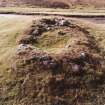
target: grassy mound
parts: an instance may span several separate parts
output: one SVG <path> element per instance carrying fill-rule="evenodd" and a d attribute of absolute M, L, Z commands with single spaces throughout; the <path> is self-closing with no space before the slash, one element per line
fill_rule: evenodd
<path fill-rule="evenodd" d="M 40 105 L 76 105 L 88 103 L 97 104 L 100 100 L 96 100 L 98 95 L 102 94 L 104 81 L 104 76 L 105 76 L 103 55 L 100 53 L 100 49 L 97 44 L 97 43 L 94 38 L 90 34 L 90 33 L 83 28 L 75 24 L 73 24 L 70 20 L 54 18 L 55 19 L 41 19 L 40 21 L 34 22 L 33 20 L 33 23 L 30 28 L 23 33 L 23 36 L 19 37 L 17 41 L 19 45 L 18 49 L 17 50 L 17 55 L 15 56 L 13 64 L 11 68 L 12 80 L 13 81 L 9 81 L 6 85 L 8 89 L 4 91 L 9 95 L 6 95 L 6 97 L 3 93 L 1 99 L 3 103 L 7 103 L 6 102 L 11 105 L 11 103 L 14 103 L 14 105 L 30 105 L 28 104 L 35 105 L 33 104 Z M 8 91 L 9 88 L 9 93 Z M 93 98 L 96 97 L 95 99 Z"/>

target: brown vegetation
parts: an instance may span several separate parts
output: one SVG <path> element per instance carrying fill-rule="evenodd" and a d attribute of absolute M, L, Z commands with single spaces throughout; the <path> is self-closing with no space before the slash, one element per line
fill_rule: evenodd
<path fill-rule="evenodd" d="M 67 8 L 74 7 L 78 7 L 78 5 L 85 6 L 100 7 L 105 7 L 105 1 L 104 0 L 98 1 L 100 0 L 59 0 L 61 1 L 57 0 L 50 0 L 52 1 L 48 0 L 0 0 L 0 6 L 23 6 L 27 5 L 28 6 L 38 6 L 43 7 L 58 8 Z"/>
<path fill-rule="evenodd" d="M 32 30 L 25 31 L 23 37 L 18 39 L 19 45 L 19 49 L 16 51 L 18 52 L 14 59 L 14 62 L 11 69 L 12 69 L 12 73 L 17 82 L 14 85 L 18 84 L 18 90 L 16 95 L 13 99 L 15 104 L 18 105 L 30 105 L 28 104 L 35 105 L 33 104 L 40 105 L 77 105 L 82 104 L 91 100 L 93 104 L 98 102 L 91 99 L 93 98 L 91 97 L 96 97 L 97 95 L 94 91 L 91 93 L 92 90 L 96 89 L 101 87 L 104 82 L 105 71 L 104 70 L 102 65 L 103 59 L 95 40 L 89 33 L 89 32 L 77 25 L 70 22 L 70 20 L 60 19 L 43 19 L 38 22 L 38 24 L 33 24 L 30 29 L 34 28 L 33 32 Z M 46 32 L 51 32 L 58 29 L 59 28 L 61 32 L 62 31 L 66 30 L 65 33 L 67 34 L 59 34 L 54 34 L 55 38 L 54 41 L 57 37 L 58 36 L 69 36 L 67 45 L 65 44 L 64 43 L 63 50 L 60 46 L 59 50 L 62 50 L 58 53 L 53 53 L 43 50 L 43 46 L 39 49 L 35 47 L 39 41 Z M 31 41 L 30 39 L 27 43 L 27 41 L 20 41 L 23 40 L 25 36 L 35 36 L 36 40 Z M 46 28 L 40 33 L 32 33 L 36 30 L 40 29 L 41 26 L 41 29 Z M 46 42 L 49 43 L 44 46 L 45 48 L 46 46 L 46 49 L 50 42 Z M 51 35 L 50 34 L 46 37 L 51 37 Z M 42 27 L 43 25 L 47 27 Z M 64 22 L 62 25 L 62 21 Z M 58 46 L 56 43 L 56 47 Z M 52 48 L 50 45 L 50 49 Z M 62 39 L 64 40 L 65 37 Z M 51 38 L 49 39 L 52 40 Z"/>

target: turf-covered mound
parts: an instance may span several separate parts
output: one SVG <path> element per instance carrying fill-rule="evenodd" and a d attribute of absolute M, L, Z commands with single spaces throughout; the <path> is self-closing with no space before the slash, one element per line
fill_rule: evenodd
<path fill-rule="evenodd" d="M 95 97 L 98 95 L 92 90 L 96 90 L 101 87 L 104 82 L 105 71 L 104 70 L 103 63 L 104 65 L 102 54 L 100 54 L 100 51 L 93 37 L 83 28 L 75 24 L 71 21 L 66 19 L 61 19 L 55 18 L 53 19 L 44 19 L 37 21 L 38 22 L 33 21 L 33 25 L 27 30 L 23 33 L 22 37 L 18 38 L 17 42 L 19 43 L 17 50 L 15 58 L 11 68 L 14 79 L 16 79 L 15 85 L 18 84 L 18 90 L 16 96 L 14 96 L 14 104 L 19 105 L 80 105 L 90 101 L 94 103 L 94 99 L 91 97 Z"/>

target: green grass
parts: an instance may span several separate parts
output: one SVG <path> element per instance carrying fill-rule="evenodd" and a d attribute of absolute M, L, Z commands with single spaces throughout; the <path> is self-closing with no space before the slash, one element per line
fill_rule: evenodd
<path fill-rule="evenodd" d="M 59 30 L 51 31 L 45 33 L 38 39 L 37 44 L 34 44 L 40 48 L 61 48 L 65 46 L 68 40 L 69 36 L 70 35 L 65 34 L 67 35 L 58 35 L 58 32 L 61 30 L 57 29 Z"/>
<path fill-rule="evenodd" d="M 6 88 L 6 90 L 4 90 L 4 92 L 2 96 L 0 96 L 0 105 L 12 105 L 14 100 L 13 101 L 13 97 L 14 97 L 18 94 L 19 88 L 19 84 L 15 81 L 17 80 L 13 79 L 13 75 L 11 75 L 11 69 L 10 69 L 13 62 L 12 59 L 15 54 L 17 45 L 16 41 L 19 35 L 21 35 L 23 32 L 32 21 L 32 18 L 31 17 L 21 16 L 23 17 L 19 16 L 0 16 L 0 85 L 2 89 Z M 4 100 L 7 99 L 7 100 L 5 103 Z M 9 88 L 9 92 L 8 90 Z M 9 102 L 8 100 L 9 98 Z"/>
<path fill-rule="evenodd" d="M 11 65 L 10 66 L 11 62 L 11 59 L 13 56 L 16 50 L 16 45 L 17 47 L 16 41 L 17 37 L 22 34 L 23 31 L 32 20 L 33 19 L 24 16 L 22 17 L 16 16 L 18 17 L 6 17 L 0 16 L 0 75 L 8 75 L 9 69 Z"/>

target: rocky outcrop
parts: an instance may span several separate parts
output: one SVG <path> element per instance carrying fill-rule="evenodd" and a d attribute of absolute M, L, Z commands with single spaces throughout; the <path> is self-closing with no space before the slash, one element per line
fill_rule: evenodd
<path fill-rule="evenodd" d="M 37 43 L 37 38 L 41 36 L 44 32 L 47 32 L 55 29 L 61 27 L 69 27 L 73 25 L 70 23 L 71 22 L 67 20 L 54 18 L 55 19 L 42 19 L 39 24 L 35 25 L 32 25 L 31 28 L 24 32 L 23 36 L 21 37 L 23 38 L 18 39 L 18 43 L 21 44 L 27 44 L 32 43 L 30 44 L 34 43 Z"/>

